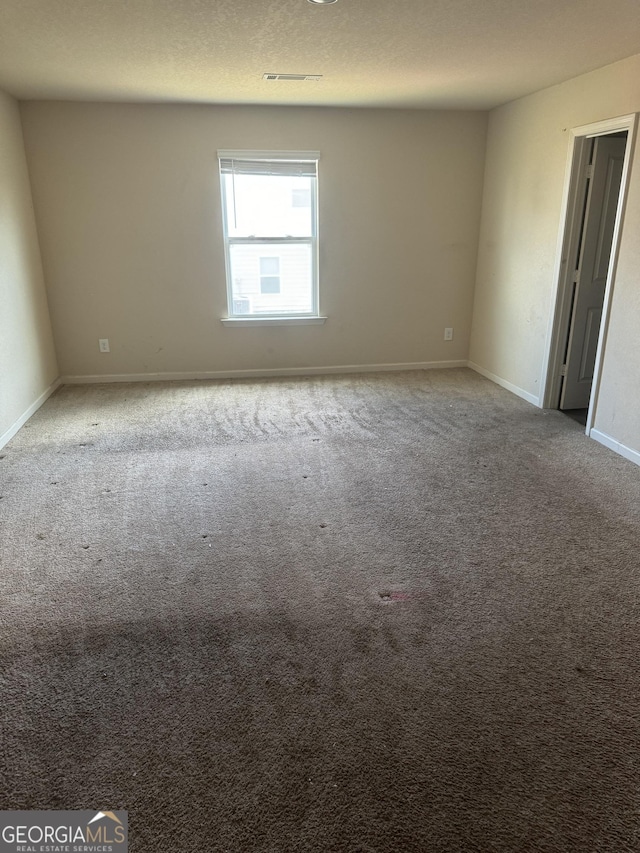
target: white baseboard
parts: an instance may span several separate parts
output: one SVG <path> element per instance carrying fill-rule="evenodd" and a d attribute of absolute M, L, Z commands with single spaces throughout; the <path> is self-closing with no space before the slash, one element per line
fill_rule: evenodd
<path fill-rule="evenodd" d="M 0 449 L 6 445 L 26 422 L 44 403 L 57 389 L 62 383 L 62 379 L 58 377 L 28 408 L 0 437 Z"/>
<path fill-rule="evenodd" d="M 640 452 L 630 448 L 606 434 L 593 428 L 589 433 L 590 437 L 637 465 L 640 466 Z"/>
<path fill-rule="evenodd" d="M 62 384 L 79 384 L 189 380 L 225 379 L 298 376 L 348 373 L 381 372 L 438 369 L 467 367 L 467 360 L 381 364 L 347 365 L 315 367 L 257 369 L 218 371 L 170 372 L 133 374 L 79 375 L 66 375 L 61 378 Z"/>
<path fill-rule="evenodd" d="M 471 369 L 492 381 L 493 382 L 518 396 L 536 407 L 541 408 L 540 399 L 532 394 L 505 380 L 473 362 L 468 361 L 467 366 Z"/>

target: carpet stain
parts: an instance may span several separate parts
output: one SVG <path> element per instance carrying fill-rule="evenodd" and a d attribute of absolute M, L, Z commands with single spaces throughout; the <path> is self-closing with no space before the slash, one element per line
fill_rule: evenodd
<path fill-rule="evenodd" d="M 387 603 L 404 602 L 410 600 L 411 596 L 409 593 L 400 591 L 386 591 L 377 593 L 383 603 Z"/>

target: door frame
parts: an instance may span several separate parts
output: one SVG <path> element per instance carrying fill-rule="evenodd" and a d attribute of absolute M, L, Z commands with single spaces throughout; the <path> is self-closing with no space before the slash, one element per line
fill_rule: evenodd
<path fill-rule="evenodd" d="M 546 356 L 541 383 L 543 388 L 542 408 L 558 409 L 563 365 L 572 304 L 574 266 L 572 259 L 576 258 L 582 222 L 590 139 L 627 130 L 627 141 L 605 290 L 592 385 L 585 432 L 590 435 L 595 417 L 610 315 L 613 287 L 617 265 L 621 232 L 626 203 L 632 154 L 635 147 L 637 126 L 636 113 L 572 128 L 566 167 L 561 214 L 561 222 L 554 274 L 556 283 L 555 304 L 547 334 Z"/>

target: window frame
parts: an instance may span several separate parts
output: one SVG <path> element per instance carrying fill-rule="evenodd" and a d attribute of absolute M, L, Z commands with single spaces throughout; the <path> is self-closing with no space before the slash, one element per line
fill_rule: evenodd
<path fill-rule="evenodd" d="M 299 324 L 325 322 L 319 311 L 318 227 L 318 168 L 320 155 L 319 151 L 266 151 L 244 150 L 218 150 L 218 172 L 220 185 L 227 299 L 227 315 L 221 322 L 231 325 L 286 324 Z M 262 161 L 267 165 L 271 163 L 294 163 L 314 164 L 315 174 L 310 182 L 310 201 L 311 235 L 307 237 L 262 237 L 258 236 L 242 237 L 230 237 L 227 218 L 227 196 L 222 165 L 222 160 L 253 161 Z M 231 246 L 235 244 L 244 244 L 260 246 L 268 251 L 270 244 L 301 244 L 309 246 L 311 259 L 311 312 L 266 312 L 242 314 L 234 312 L 234 300 L 231 255 Z"/>

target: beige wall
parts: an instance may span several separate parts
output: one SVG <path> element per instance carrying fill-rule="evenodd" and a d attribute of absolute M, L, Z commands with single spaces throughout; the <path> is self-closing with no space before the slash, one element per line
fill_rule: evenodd
<path fill-rule="evenodd" d="M 594 428 L 640 454 L 640 168 L 638 143 L 636 144 L 635 169 L 632 173 L 630 184 L 613 299 L 613 304 L 607 338 L 601 384 Z M 637 97 L 635 109 L 640 110 L 640 86 L 636 80 Z M 640 74 L 640 61 L 636 73 Z"/>
<path fill-rule="evenodd" d="M 48 389 L 58 375 L 42 273 L 42 268 L 34 221 L 29 180 L 27 172 L 18 106 L 12 98 L 0 92 L 0 446 L 11 436 L 14 427 Z"/>
<path fill-rule="evenodd" d="M 547 334 L 554 305 L 556 286 L 554 269 L 561 218 L 562 194 L 571 128 L 640 110 L 640 55 L 501 107 L 490 114 L 477 280 L 470 351 L 471 361 L 534 398 L 541 398 Z M 631 174 L 630 194 L 622 238 L 619 268 L 614 288 L 611 319 L 595 428 L 630 448 L 640 451 L 640 346 L 637 339 L 640 320 L 640 172 L 637 152 Z"/>
<path fill-rule="evenodd" d="M 106 105 L 34 102 L 22 104 L 23 123 L 61 373 L 71 375 L 244 370 L 458 360 L 466 359 L 471 316 L 483 174 L 486 115 L 479 113 L 171 105 Z M 227 311 L 216 151 L 220 148 L 320 150 L 320 310 L 330 318 L 324 326 L 225 329 L 219 321 Z M 112 354 L 98 353 L 98 338 L 110 338 Z M 454 342 L 443 342 L 444 326 L 455 327 Z"/>

